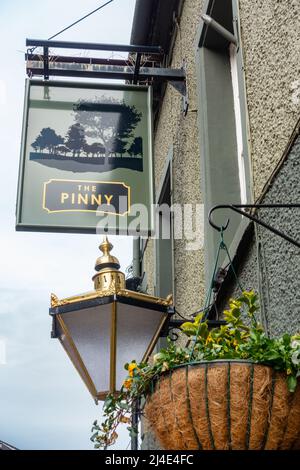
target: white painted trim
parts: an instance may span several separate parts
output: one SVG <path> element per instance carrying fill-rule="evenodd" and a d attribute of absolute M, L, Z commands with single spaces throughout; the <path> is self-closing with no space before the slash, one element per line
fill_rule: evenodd
<path fill-rule="evenodd" d="M 240 194 L 241 204 L 247 204 L 247 190 L 245 169 L 245 165 L 243 147 L 243 137 L 242 122 L 240 101 L 239 90 L 238 71 L 237 58 L 236 46 L 231 43 L 229 47 L 230 63 L 231 75 L 232 79 L 233 97 L 234 106 L 235 124 L 236 132 L 237 150 L 238 166 L 239 172 L 240 190 Z"/>

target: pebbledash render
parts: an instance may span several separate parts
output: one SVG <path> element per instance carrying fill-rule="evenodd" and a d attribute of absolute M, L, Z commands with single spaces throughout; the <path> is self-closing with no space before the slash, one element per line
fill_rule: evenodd
<path fill-rule="evenodd" d="M 135 263 L 135 274 L 143 277 L 142 287 L 148 294 L 164 296 L 172 292 L 177 310 L 186 316 L 203 307 L 220 235 L 208 225 L 207 213 L 212 206 L 219 204 L 241 204 L 300 203 L 300 37 L 299 33 L 300 5 L 299 0 L 137 0 L 131 38 L 131 44 L 160 45 L 165 51 L 165 66 L 177 68 L 185 67 L 187 76 L 188 111 L 183 112 L 183 97 L 169 83 L 154 90 L 154 173 L 156 202 L 182 206 L 184 224 L 178 229 L 178 220 L 170 216 L 171 239 L 139 239 L 139 263 Z M 261 303 L 261 321 L 270 335 L 300 331 L 299 249 L 265 229 L 225 210 L 215 215 L 216 223 L 222 224 L 230 217 L 230 224 L 224 235 L 241 284 L 244 288 L 258 291 Z M 289 209 L 263 209 L 257 212 L 258 217 L 299 241 L 300 208 Z M 229 297 L 239 291 L 234 277 L 227 275 L 216 296 L 216 305 L 221 312 Z M 236 39 L 235 45 L 203 21 L 201 15 L 207 15 L 226 28 Z M 143 448 L 158 448 L 147 428 L 144 433 Z M 192 211 L 192 217 L 185 217 L 186 211 Z M 223 268 L 229 263 L 223 256 Z M 190 224 L 190 230 L 184 230 L 184 225 Z M 137 241 L 133 247 L 137 253 Z"/>

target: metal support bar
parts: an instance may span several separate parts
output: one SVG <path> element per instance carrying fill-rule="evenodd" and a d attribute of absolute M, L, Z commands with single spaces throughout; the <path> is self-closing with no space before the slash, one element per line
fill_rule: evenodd
<path fill-rule="evenodd" d="M 139 400 L 138 400 L 134 402 L 132 406 L 132 427 L 135 432 L 133 436 L 131 438 L 131 450 L 138 450 L 138 432 L 139 412 L 139 408 L 140 408 L 139 404 Z"/>
<path fill-rule="evenodd" d="M 137 52 L 135 65 L 133 79 L 133 84 L 137 84 L 138 80 L 140 67 L 141 61 L 141 54 Z"/>
<path fill-rule="evenodd" d="M 44 79 L 47 80 L 49 79 L 49 49 L 46 45 L 44 48 L 43 46 L 43 55 L 44 71 L 43 69 L 44 75 Z"/>
<path fill-rule="evenodd" d="M 71 49 L 80 49 L 91 50 L 108 51 L 129 52 L 145 54 L 163 54 L 163 49 L 159 46 L 151 46 L 129 45 L 112 44 L 94 43 L 75 42 L 63 41 L 53 41 L 37 39 L 26 39 L 26 47 L 41 47 Z"/>
<path fill-rule="evenodd" d="M 97 71 L 96 71 L 61 69 L 52 68 L 50 63 L 49 74 L 51 76 L 82 77 L 97 78 L 106 78 L 126 80 L 133 80 L 133 72 L 131 67 L 113 66 L 107 65 L 101 65 L 97 66 Z M 163 81 L 185 81 L 185 72 L 181 69 L 156 68 L 154 67 L 141 67 L 139 73 L 139 80 L 156 79 Z M 27 73 L 31 76 L 42 76 L 44 73 L 43 68 L 27 67 Z"/>
<path fill-rule="evenodd" d="M 141 274 L 140 271 L 140 237 L 133 237 L 133 252 L 132 271 L 132 276 L 135 278 L 139 278 Z"/>
<path fill-rule="evenodd" d="M 178 319 L 171 319 L 169 323 L 169 328 L 180 328 L 181 325 L 187 321 L 188 320 Z M 219 327 L 219 326 L 227 324 L 225 320 L 209 320 L 207 321 L 209 329 L 210 328 Z M 193 319 L 189 320 L 192 321 Z"/>
<path fill-rule="evenodd" d="M 204 14 L 200 16 L 204 22 L 204 23 L 213 28 L 216 32 L 220 34 L 227 40 L 232 43 L 238 46 L 238 42 L 236 37 L 229 31 L 216 21 L 210 16 L 206 14 Z"/>
<path fill-rule="evenodd" d="M 267 229 L 300 249 L 300 242 L 299 242 L 263 221 L 246 212 L 240 209 L 264 209 L 268 208 L 273 209 L 285 208 L 289 209 L 294 208 L 300 208 L 300 204 L 249 204 L 243 205 L 237 204 L 227 205 L 218 205 L 213 207 L 209 212 L 208 219 L 211 226 L 215 229 L 220 232 L 225 231 L 228 226 L 230 219 L 229 218 L 224 226 L 217 226 L 212 220 L 212 215 L 215 210 L 220 209 L 230 209 L 251 220 Z"/>
<path fill-rule="evenodd" d="M 99 58 L 81 57 L 67 56 L 53 55 L 49 55 L 49 64 L 70 64 L 75 65 L 73 64 L 100 65 L 107 65 L 128 66 L 128 60 L 124 59 Z M 31 62 L 41 62 L 41 56 L 37 54 L 25 53 L 25 60 Z M 147 61 L 143 63 L 143 67 L 152 67 L 154 62 L 159 63 L 159 60 L 153 59 L 153 61 L 150 56 Z"/>
<path fill-rule="evenodd" d="M 187 318 L 186 320 L 180 319 L 170 319 L 168 323 L 161 333 L 161 337 L 165 337 L 169 335 L 170 330 L 175 329 L 180 329 L 180 326 L 187 321 L 192 321 L 193 319 L 188 320 Z M 213 328 L 221 326 L 226 324 L 226 320 L 208 320 L 207 323 L 209 328 Z"/>

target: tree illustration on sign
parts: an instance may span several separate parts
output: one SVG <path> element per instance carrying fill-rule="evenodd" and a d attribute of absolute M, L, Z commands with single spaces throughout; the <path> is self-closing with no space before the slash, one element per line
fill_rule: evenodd
<path fill-rule="evenodd" d="M 40 133 L 36 139 L 32 144 L 32 146 L 36 152 L 38 149 L 41 153 L 44 149 L 48 149 L 48 153 L 53 153 L 57 147 L 58 146 L 64 143 L 64 139 L 59 135 L 58 136 L 52 128 L 48 127 L 47 128 L 43 128 Z"/>
<path fill-rule="evenodd" d="M 82 100 L 74 107 L 75 115 L 75 121 L 84 127 L 86 137 L 95 138 L 100 140 L 105 149 L 105 158 L 106 162 L 109 155 L 118 153 L 122 155 L 126 150 L 125 148 L 128 142 L 133 136 L 133 132 L 142 117 L 142 113 L 139 113 L 135 107 L 127 104 L 123 101 L 119 101 L 112 97 L 103 96 L 93 102 Z"/>
<path fill-rule="evenodd" d="M 104 156 L 105 154 L 105 149 L 101 143 L 95 142 L 92 144 L 84 144 L 83 149 L 84 152 L 87 157 L 91 156 L 94 157 Z"/>
<path fill-rule="evenodd" d="M 77 123 L 71 126 L 70 126 L 70 127 L 67 133 L 66 144 L 66 145 L 73 153 L 73 157 L 77 156 L 78 158 L 80 155 L 80 153 L 86 144 L 85 134 L 84 129 L 82 125 L 78 123 Z"/>
<path fill-rule="evenodd" d="M 116 138 L 112 143 L 110 149 L 110 154 L 115 157 L 118 156 L 123 156 L 123 155 L 126 151 L 126 142 L 123 141 L 123 140 Z"/>
<path fill-rule="evenodd" d="M 128 150 L 129 155 L 134 156 L 142 156 L 143 154 L 142 142 L 142 138 L 140 137 L 136 137 Z"/>
<path fill-rule="evenodd" d="M 142 113 L 137 110 L 135 106 L 128 104 L 123 100 L 118 100 L 112 96 L 102 96 L 90 101 L 80 100 L 73 104 L 73 110 L 63 123 L 70 126 L 66 131 L 65 138 L 57 134 L 55 130 L 50 127 L 44 127 L 31 145 L 34 151 L 29 154 L 29 159 L 40 164 L 73 172 L 94 171 L 95 165 L 99 166 L 97 170 L 103 172 L 119 168 L 125 168 L 136 171 L 143 171 L 143 141 L 141 136 L 137 137 L 137 127 L 142 118 Z"/>

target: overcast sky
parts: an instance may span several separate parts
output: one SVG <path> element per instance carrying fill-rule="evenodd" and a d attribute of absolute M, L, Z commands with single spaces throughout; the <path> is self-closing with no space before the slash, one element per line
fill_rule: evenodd
<path fill-rule="evenodd" d="M 105 0 L 0 0 L 0 36 L 2 48 L 2 58 L 0 70 L 0 143 L 1 156 L 0 207 L 1 222 L 0 243 L 0 439 L 22 449 L 92 449 L 94 445 L 89 441 L 91 423 L 100 416 L 101 406 L 96 407 L 87 390 L 57 340 L 50 339 L 51 322 L 48 313 L 50 292 L 55 292 L 60 298 L 89 290 L 93 287 L 91 279 L 95 260 L 99 255 L 98 246 L 102 239 L 96 235 L 54 234 L 15 232 L 15 209 L 25 78 L 25 38 L 47 38 L 102 4 Z M 135 0 L 115 0 L 111 4 L 58 37 L 59 40 L 129 44 Z M 123 272 L 130 263 L 132 244 L 130 237 L 110 237 L 114 247 L 113 254 L 119 258 Z M 117 447 L 126 448 L 129 439 L 123 436 Z M 6 352 L 6 363 L 2 365 L 3 359 L 3 344 Z"/>

